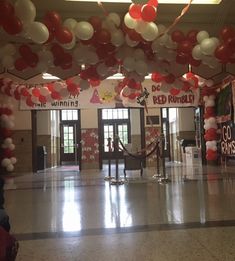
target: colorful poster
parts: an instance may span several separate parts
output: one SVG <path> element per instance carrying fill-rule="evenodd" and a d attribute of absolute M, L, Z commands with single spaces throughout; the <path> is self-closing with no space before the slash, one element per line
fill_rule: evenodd
<path fill-rule="evenodd" d="M 120 101 L 117 102 L 116 97 L 118 95 L 115 90 L 118 81 L 106 80 L 98 87 L 94 88 L 90 88 L 81 92 L 77 97 L 72 96 L 68 99 L 56 101 L 56 100 L 50 103 L 38 103 L 31 107 L 26 104 L 24 100 L 20 102 L 20 110 L 32 110 L 63 109 L 103 108 L 111 108 L 120 107 Z M 156 84 L 151 81 L 146 80 L 143 84 L 144 93 L 144 102 L 145 103 L 141 102 L 141 97 L 138 99 L 130 101 L 130 103 L 125 103 L 125 107 L 144 107 L 146 102 L 147 107 L 151 108 L 160 107 L 198 107 L 199 101 L 199 89 L 191 90 L 187 92 L 183 92 L 178 95 L 173 95 L 169 92 L 163 92 L 164 86 L 160 84 Z"/>
<path fill-rule="evenodd" d="M 222 123 L 221 126 L 221 155 L 228 156 L 234 156 L 235 154 L 235 127 L 233 122 L 231 121 L 227 121 L 229 122 Z"/>

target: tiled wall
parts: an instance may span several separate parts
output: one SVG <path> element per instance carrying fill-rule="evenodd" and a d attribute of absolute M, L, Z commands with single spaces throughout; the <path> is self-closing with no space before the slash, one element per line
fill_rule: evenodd
<path fill-rule="evenodd" d="M 94 128 L 90 128 L 88 129 L 82 129 L 81 132 L 82 153 L 82 169 L 98 169 L 99 167 L 99 150 L 98 133 L 98 129 Z"/>

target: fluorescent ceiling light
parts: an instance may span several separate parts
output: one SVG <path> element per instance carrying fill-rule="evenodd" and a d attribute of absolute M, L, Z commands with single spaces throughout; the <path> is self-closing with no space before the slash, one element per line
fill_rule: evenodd
<path fill-rule="evenodd" d="M 46 80 L 59 80 L 61 79 L 57 77 L 48 73 L 43 73 L 42 78 Z"/>
<path fill-rule="evenodd" d="M 161 4 L 188 4 L 189 2 L 189 0 L 159 0 L 157 1 Z M 193 0 L 192 3 L 193 4 L 218 4 L 223 0 Z M 117 3 L 131 3 L 131 0 L 102 0 L 103 4 L 104 2 Z M 99 2 L 96 0 L 64 0 L 67 1 L 71 1 L 88 2 Z"/>
<path fill-rule="evenodd" d="M 119 73 L 115 74 L 107 78 L 107 79 L 111 80 L 109 79 L 114 80 L 119 80 L 124 79 L 124 78 L 123 74 Z M 146 76 L 145 79 L 151 79 L 151 74 L 150 74 Z"/>

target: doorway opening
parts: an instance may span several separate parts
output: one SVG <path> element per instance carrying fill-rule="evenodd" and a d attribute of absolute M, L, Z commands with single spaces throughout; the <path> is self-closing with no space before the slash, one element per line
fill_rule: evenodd
<path fill-rule="evenodd" d="M 63 165 L 78 165 L 80 170 L 81 170 L 81 138 L 80 117 L 80 111 L 78 110 L 61 110 L 60 115 L 60 164 Z"/>

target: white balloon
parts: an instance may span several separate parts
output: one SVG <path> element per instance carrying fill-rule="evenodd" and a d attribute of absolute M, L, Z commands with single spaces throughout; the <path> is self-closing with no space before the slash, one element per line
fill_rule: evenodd
<path fill-rule="evenodd" d="M 102 63 L 98 65 L 97 68 L 97 73 L 101 76 L 106 76 L 106 75 L 108 71 L 108 67 L 103 63 Z"/>
<path fill-rule="evenodd" d="M 49 32 L 47 27 L 42 23 L 38 22 L 32 22 L 28 27 L 28 33 L 31 39 L 36 43 L 40 44 L 44 43 L 48 40 L 49 36 Z"/>
<path fill-rule="evenodd" d="M 12 172 L 14 169 L 14 168 L 13 164 L 8 164 L 10 165 L 7 165 L 6 169 L 8 172 Z"/>
<path fill-rule="evenodd" d="M 52 52 L 48 50 L 42 50 L 38 52 L 38 54 L 39 60 L 43 62 L 49 64 L 47 65 L 51 65 L 52 64 L 54 59 L 53 56 Z"/>
<path fill-rule="evenodd" d="M 134 29 L 135 28 L 137 24 L 137 20 L 131 17 L 129 13 L 126 13 L 126 14 L 124 18 L 124 22 L 127 27 L 131 29 Z"/>
<path fill-rule="evenodd" d="M 4 167 L 7 167 L 10 163 L 11 165 L 11 160 L 7 158 L 5 158 L 1 161 L 1 165 Z"/>
<path fill-rule="evenodd" d="M 209 35 L 207 31 L 202 31 L 198 32 L 198 33 L 196 37 L 198 42 L 199 43 L 200 43 L 205 39 L 209 38 Z"/>
<path fill-rule="evenodd" d="M 36 9 L 32 1 L 28 0 L 17 0 L 15 3 L 15 12 L 18 18 L 24 23 L 29 23 L 33 22 L 36 16 Z"/>
<path fill-rule="evenodd" d="M 15 145 L 14 144 L 10 144 L 8 147 L 9 149 L 13 151 L 14 149 L 15 151 Z"/>
<path fill-rule="evenodd" d="M 114 46 L 119 47 L 125 42 L 125 40 L 123 32 L 121 30 L 117 30 L 112 33 L 111 34 L 111 42 Z"/>
<path fill-rule="evenodd" d="M 205 106 L 208 107 L 214 107 L 215 105 L 215 101 L 213 100 L 208 99 L 205 103 Z"/>
<path fill-rule="evenodd" d="M 113 20 L 113 22 L 118 28 L 120 25 L 121 21 L 120 16 L 116 13 L 110 13 L 109 12 L 108 17 L 112 22 Z"/>
<path fill-rule="evenodd" d="M 83 21 L 77 23 L 74 29 L 74 34 L 75 32 L 76 37 L 82 40 L 87 40 L 91 39 L 94 33 L 94 29 L 92 25 L 89 22 Z"/>
<path fill-rule="evenodd" d="M 54 85 L 54 90 L 58 92 L 62 91 L 60 90 L 66 85 L 64 83 L 60 82 L 55 82 Z"/>
<path fill-rule="evenodd" d="M 203 56 L 203 54 L 202 54 L 200 45 L 197 45 L 193 48 L 192 53 L 192 57 L 196 60 L 201 60 Z"/>
<path fill-rule="evenodd" d="M 166 45 L 167 41 L 168 43 L 169 35 L 166 33 L 164 34 L 160 37 L 157 39 L 159 43 L 159 45 Z"/>
<path fill-rule="evenodd" d="M 97 54 L 93 51 L 89 51 L 86 56 L 86 62 L 89 64 L 94 65 L 98 63 L 99 59 Z"/>
<path fill-rule="evenodd" d="M 123 61 L 123 67 L 129 72 L 133 71 L 135 68 L 135 59 L 132 57 L 126 57 Z"/>
<path fill-rule="evenodd" d="M 45 86 L 44 86 L 40 88 L 40 91 L 41 95 L 46 96 L 50 94 L 50 93 L 49 89 Z"/>
<path fill-rule="evenodd" d="M 133 55 L 136 60 L 144 60 L 145 58 L 145 54 L 143 50 L 139 48 L 137 48 L 136 50 L 135 48 Z"/>
<path fill-rule="evenodd" d="M 7 138 L 4 140 L 4 144 L 8 145 L 12 144 L 12 140 L 13 142 L 12 138 Z"/>
<path fill-rule="evenodd" d="M 166 30 L 166 26 L 165 26 L 161 24 L 160 24 L 156 26 L 158 26 L 158 28 L 159 34 L 164 33 Z"/>
<path fill-rule="evenodd" d="M 43 61 L 39 61 L 36 67 L 36 70 L 42 73 L 44 73 L 48 71 L 48 64 Z"/>
<path fill-rule="evenodd" d="M 158 30 L 157 25 L 153 22 L 149 22 L 146 27 L 145 31 L 141 33 L 141 36 L 147 41 L 153 41 L 158 35 Z"/>
<path fill-rule="evenodd" d="M 200 49 L 203 54 L 208 55 L 213 55 L 215 50 L 216 49 L 218 45 L 217 46 L 217 42 L 210 38 L 205 38 L 207 39 L 202 40 L 200 44 Z"/>
<path fill-rule="evenodd" d="M 143 21 L 145 20 L 139 19 L 141 20 L 136 20 L 136 24 L 134 28 L 136 32 L 140 34 L 144 32 L 146 29 L 148 25 L 148 22 Z"/>
<path fill-rule="evenodd" d="M 67 27 L 69 30 L 73 32 L 77 24 L 77 21 L 76 20 L 72 18 L 70 18 L 66 19 L 63 23 L 63 26 Z"/>
<path fill-rule="evenodd" d="M 7 55 L 5 55 L 2 59 L 2 63 L 3 67 L 5 67 L 7 69 L 13 69 L 14 67 L 14 60 L 13 56 Z"/>
<path fill-rule="evenodd" d="M 68 87 L 64 87 L 60 90 L 59 94 L 60 92 L 61 97 L 65 98 L 69 97 L 69 92 L 67 88 Z"/>
<path fill-rule="evenodd" d="M 140 60 L 136 62 L 135 65 L 135 71 L 140 75 L 146 76 L 148 72 L 148 67 L 146 63 L 144 61 Z"/>
<path fill-rule="evenodd" d="M 15 45 L 10 43 L 6 44 L 3 48 L 3 51 L 5 55 L 7 55 L 11 56 L 15 54 L 17 50 L 16 49 Z"/>

